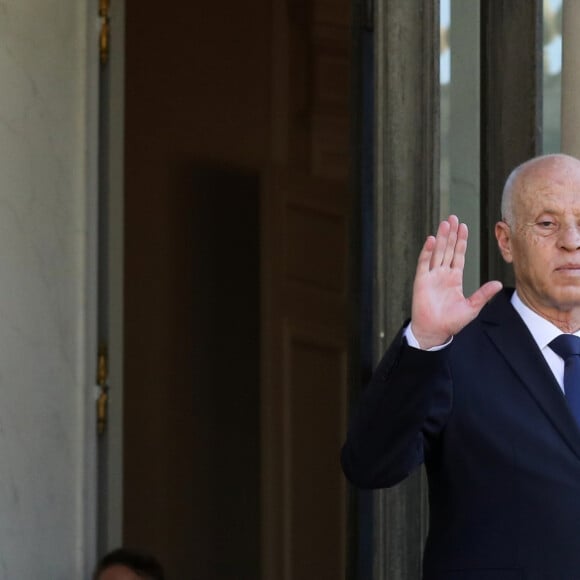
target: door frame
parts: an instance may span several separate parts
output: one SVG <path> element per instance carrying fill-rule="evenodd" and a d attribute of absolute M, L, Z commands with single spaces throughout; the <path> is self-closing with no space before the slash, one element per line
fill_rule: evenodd
<path fill-rule="evenodd" d="M 110 44 L 108 61 L 101 69 L 101 84 L 99 108 L 102 138 L 99 151 L 101 157 L 99 183 L 99 190 L 101 218 L 101 235 L 99 241 L 99 251 L 105 258 L 101 265 L 102 270 L 98 286 L 101 294 L 99 318 L 100 323 L 99 338 L 105 342 L 108 359 L 108 414 L 105 432 L 98 439 L 99 464 L 97 478 L 97 550 L 100 555 L 123 544 L 123 414 L 124 304 L 123 278 L 124 274 L 124 91 L 125 69 L 125 24 L 126 0 L 111 0 L 110 11 Z"/>

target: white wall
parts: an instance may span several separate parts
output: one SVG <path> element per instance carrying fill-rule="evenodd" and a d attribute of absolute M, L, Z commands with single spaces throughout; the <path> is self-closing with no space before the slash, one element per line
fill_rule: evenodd
<path fill-rule="evenodd" d="M 0 0 L 0 580 L 85 579 L 93 562 L 94 512 L 93 394 L 94 356 L 94 282 L 95 98 L 93 88 L 96 68 L 90 66 L 96 39 L 96 11 L 91 0 Z"/>

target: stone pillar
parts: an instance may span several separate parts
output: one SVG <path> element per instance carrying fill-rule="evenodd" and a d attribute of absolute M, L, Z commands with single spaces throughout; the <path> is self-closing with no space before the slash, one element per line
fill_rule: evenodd
<path fill-rule="evenodd" d="M 438 220 L 439 156 L 438 108 L 439 104 L 439 2 L 383 0 L 377 3 L 375 34 L 375 116 L 376 120 L 375 149 L 375 224 L 376 264 L 374 322 L 376 359 L 380 356 L 406 317 L 410 316 L 411 292 L 418 256 L 427 234 L 433 231 Z M 420 471 L 391 490 L 377 492 L 375 496 L 375 564 L 373 577 L 377 580 L 414 580 L 420 578 L 422 550 L 427 518 L 425 481 Z"/>

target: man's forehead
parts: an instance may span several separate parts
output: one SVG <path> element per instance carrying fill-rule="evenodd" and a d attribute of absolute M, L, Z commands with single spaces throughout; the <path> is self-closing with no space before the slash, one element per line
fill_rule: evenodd
<path fill-rule="evenodd" d="M 523 192 L 518 196 L 515 205 L 516 212 L 524 214 L 530 217 L 534 217 L 542 213 L 547 213 L 555 215 L 569 214 L 580 215 L 580 189 L 575 191 L 563 190 L 557 192 L 547 189 L 545 190 L 536 190 L 529 192 Z"/>
<path fill-rule="evenodd" d="M 519 174 L 517 180 L 521 188 L 544 189 L 558 189 L 562 187 L 569 187 L 580 190 L 580 163 L 576 159 L 555 157 L 543 158 L 525 167 Z"/>
<path fill-rule="evenodd" d="M 533 171 L 525 172 L 520 176 L 516 184 L 515 191 L 523 199 L 530 199 L 534 200 L 546 197 L 568 199 L 572 199 L 580 195 L 580 165 L 575 171 L 565 171 L 556 173 L 552 172 Z"/>
<path fill-rule="evenodd" d="M 565 205 L 580 199 L 580 184 L 576 187 L 550 187 L 549 185 L 544 187 L 526 188 L 519 191 L 518 198 L 523 202 L 544 203 L 560 203 Z"/>

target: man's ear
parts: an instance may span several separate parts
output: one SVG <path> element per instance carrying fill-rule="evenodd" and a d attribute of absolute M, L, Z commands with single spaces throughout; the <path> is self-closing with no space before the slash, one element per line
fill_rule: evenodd
<path fill-rule="evenodd" d="M 497 241 L 499 249 L 504 260 L 508 263 L 512 263 L 513 259 L 511 248 L 511 231 L 509 225 L 503 221 L 498 221 L 495 226 L 495 234 Z"/>

